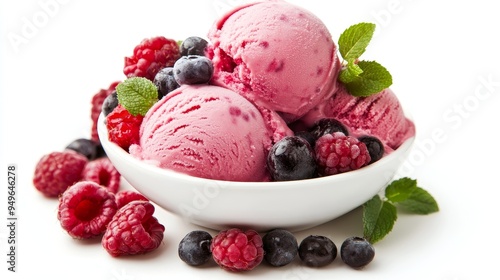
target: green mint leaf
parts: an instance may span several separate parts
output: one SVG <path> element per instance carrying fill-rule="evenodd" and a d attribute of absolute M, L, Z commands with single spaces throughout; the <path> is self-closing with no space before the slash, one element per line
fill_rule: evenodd
<path fill-rule="evenodd" d="M 353 61 L 349 61 L 347 65 L 341 70 L 339 76 L 339 80 L 343 83 L 349 83 L 355 81 L 363 72 L 363 70 L 356 64 Z"/>
<path fill-rule="evenodd" d="M 363 234 L 366 239 L 373 244 L 381 240 L 392 230 L 396 220 L 397 220 L 397 212 L 396 208 L 393 204 L 388 201 L 382 201 L 378 194 L 373 197 L 363 205 Z"/>
<path fill-rule="evenodd" d="M 409 178 L 405 177 L 394 181 L 389 184 L 385 190 L 385 197 L 390 201 L 394 203 L 401 202 L 407 200 L 410 196 L 417 186 L 417 181 Z"/>
<path fill-rule="evenodd" d="M 121 83 L 116 87 L 118 101 L 130 114 L 135 115 L 140 115 L 144 116 L 149 109 L 154 103 L 158 101 L 158 92 L 156 86 L 149 80 L 145 78 L 139 77 L 133 77 L 127 79 Z"/>
<path fill-rule="evenodd" d="M 378 93 L 392 85 L 392 78 L 391 74 L 387 71 L 385 67 L 374 61 L 359 61 L 358 65 L 363 71 L 355 80 L 344 84 L 351 95 L 360 97 L 364 97 L 369 96 L 373 94 Z"/>
<path fill-rule="evenodd" d="M 348 61 L 355 60 L 361 56 L 365 52 L 366 48 L 371 40 L 373 36 L 376 25 L 372 23 L 357 23 L 359 24 L 352 25 L 341 34 L 338 42 L 340 54 L 342 55 L 343 59 Z"/>
<path fill-rule="evenodd" d="M 416 186 L 407 199 L 404 200 L 397 203 L 398 206 L 411 213 L 424 215 L 440 211 L 439 210 L 439 207 L 436 201 L 432 196 L 432 195 L 425 190 L 417 186 Z"/>

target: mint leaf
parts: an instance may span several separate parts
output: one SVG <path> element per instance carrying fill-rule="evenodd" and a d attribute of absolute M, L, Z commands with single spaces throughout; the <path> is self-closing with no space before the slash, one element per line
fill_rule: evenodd
<path fill-rule="evenodd" d="M 406 177 L 399 179 L 394 181 L 389 184 L 385 190 L 385 197 L 390 201 L 394 203 L 401 202 L 407 200 L 410 196 L 417 186 L 417 181 Z"/>
<path fill-rule="evenodd" d="M 393 204 L 388 201 L 382 201 L 378 194 L 373 197 L 363 205 L 363 234 L 366 239 L 373 244 L 381 240 L 392 230 L 396 220 L 397 220 L 397 212 L 396 208 Z"/>
<path fill-rule="evenodd" d="M 343 83 L 347 83 L 355 81 L 363 72 L 363 71 L 358 65 L 353 62 L 348 62 L 348 63 L 340 72 L 339 76 L 339 80 Z"/>
<path fill-rule="evenodd" d="M 407 199 L 401 201 L 396 204 L 405 210 L 415 214 L 419 214 L 424 215 L 432 213 L 439 211 L 439 207 L 435 199 L 425 190 L 417 186 L 415 186 L 413 190 Z"/>
<path fill-rule="evenodd" d="M 149 80 L 145 78 L 139 77 L 133 77 L 127 79 L 121 83 L 116 87 L 118 101 L 130 114 L 134 115 L 140 115 L 144 116 L 149 109 L 154 103 L 158 101 L 158 92 L 156 86 Z"/>
<path fill-rule="evenodd" d="M 376 25 L 372 23 L 359 23 L 351 26 L 347 29 L 340 35 L 338 43 L 340 52 L 344 60 L 349 61 L 353 61 L 360 57 L 365 51 L 367 47 L 373 36 Z"/>
<path fill-rule="evenodd" d="M 391 74 L 387 71 L 385 67 L 374 61 L 359 61 L 358 65 L 363 71 L 355 80 L 347 83 L 344 83 L 346 87 L 350 94 L 360 97 L 364 97 L 369 96 L 373 94 L 378 93 L 392 85 L 392 78 Z"/>

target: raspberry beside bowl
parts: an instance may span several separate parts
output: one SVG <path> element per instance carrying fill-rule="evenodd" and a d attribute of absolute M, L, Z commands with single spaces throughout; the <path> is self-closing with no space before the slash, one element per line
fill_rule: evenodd
<path fill-rule="evenodd" d="M 98 126 L 98 131 L 101 143 L 109 158 L 125 180 L 138 191 L 159 206 L 194 224 L 218 230 L 234 227 L 248 227 L 262 232 L 275 228 L 281 228 L 295 231 L 307 229 L 332 220 L 356 208 L 361 205 L 387 186 L 411 151 L 415 137 L 408 139 L 395 151 L 376 162 L 358 170 L 331 176 L 305 180 L 278 182 L 234 182 L 199 178 L 160 168 L 139 160 L 133 157 L 117 145 L 109 141 L 103 114 L 100 115 Z"/>

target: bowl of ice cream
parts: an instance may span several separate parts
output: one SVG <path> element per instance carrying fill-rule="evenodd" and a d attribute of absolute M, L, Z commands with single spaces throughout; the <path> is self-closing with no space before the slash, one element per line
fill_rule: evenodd
<path fill-rule="evenodd" d="M 124 179 L 134 188 L 162 208 L 177 215 L 188 222 L 214 229 L 222 229 L 235 226 L 252 228 L 263 231 L 275 228 L 283 228 L 295 231 L 312 227 L 334 219 L 358 207 L 382 190 L 392 179 L 410 152 L 415 138 L 411 136 L 398 148 L 378 161 L 361 169 L 340 174 L 313 179 L 277 182 L 240 182 L 199 178 L 159 167 L 153 164 L 135 158 L 122 148 L 108 140 L 104 118 L 101 114 L 98 130 L 102 145 L 107 155 Z"/>

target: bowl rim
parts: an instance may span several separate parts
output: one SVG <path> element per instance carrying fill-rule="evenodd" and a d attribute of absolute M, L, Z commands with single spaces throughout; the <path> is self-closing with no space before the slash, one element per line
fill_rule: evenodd
<path fill-rule="evenodd" d="M 118 157 L 135 165 L 142 169 L 145 169 L 158 175 L 171 177 L 180 180 L 188 181 L 190 183 L 207 183 L 223 185 L 230 185 L 232 189 L 241 189 L 264 190 L 283 188 L 299 188 L 305 185 L 309 186 L 316 184 L 321 185 L 326 182 L 332 183 L 332 180 L 339 181 L 345 181 L 352 177 L 357 177 L 361 174 L 373 172 L 378 167 L 404 154 L 407 150 L 411 150 L 416 138 L 416 133 L 404 141 L 398 148 L 374 163 L 363 167 L 357 170 L 347 172 L 334 175 L 301 180 L 262 182 L 245 182 L 211 179 L 196 177 L 171 170 L 162 168 L 136 158 L 119 146 L 108 139 L 108 132 L 105 123 L 105 118 L 102 112 L 98 120 L 98 133 L 101 144 L 106 153 L 111 152 Z M 402 162 L 406 159 L 401 159 Z M 413 120 L 407 116 L 408 119 Z"/>

